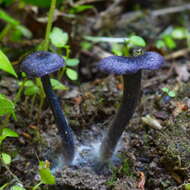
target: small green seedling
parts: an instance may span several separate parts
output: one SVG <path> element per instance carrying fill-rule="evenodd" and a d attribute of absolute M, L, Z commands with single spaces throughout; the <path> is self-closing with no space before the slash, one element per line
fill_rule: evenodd
<path fill-rule="evenodd" d="M 40 182 L 33 187 L 32 190 L 36 190 L 41 186 L 39 185 L 45 184 L 50 185 L 55 184 L 55 178 L 51 173 L 50 167 L 50 163 L 47 161 L 40 161 L 39 164 L 39 168 Z"/>
<path fill-rule="evenodd" d="M 9 154 L 5 153 L 1 153 L 1 158 L 4 164 L 9 165 L 11 162 L 11 156 Z"/>
<path fill-rule="evenodd" d="M 75 5 L 77 6 L 73 6 L 69 11 L 70 14 L 75 14 L 80 13 L 87 10 L 94 8 L 94 6 L 90 5 Z"/>
<path fill-rule="evenodd" d="M 4 128 L 4 130 L 3 128 L 0 136 L 0 146 L 7 137 L 18 137 L 19 135 L 14 131 L 8 128 Z M 0 157 L 2 162 L 4 163 L 2 164 L 9 165 L 11 162 L 11 156 L 9 154 L 2 152 L 4 153 L 0 153 Z"/>
<path fill-rule="evenodd" d="M 184 190 L 190 190 L 190 183 L 188 183 L 186 184 L 183 185 Z"/>
<path fill-rule="evenodd" d="M 57 47 L 57 52 L 61 54 L 62 51 L 60 51 L 62 48 L 65 49 L 66 53 L 66 57 L 65 55 L 64 58 L 66 61 L 66 66 L 68 67 L 64 67 L 59 73 L 58 77 L 59 81 L 62 77 L 64 72 L 66 73 L 67 77 L 71 80 L 77 80 L 78 78 L 78 73 L 73 69 L 70 67 L 74 67 L 78 65 L 79 64 L 79 60 L 77 59 L 73 59 L 69 58 L 70 54 L 70 46 L 66 43 L 68 43 L 69 37 L 68 33 L 65 32 L 61 29 L 57 27 L 54 27 L 52 30 L 51 34 L 50 32 L 50 40 L 52 44 L 56 49 Z"/>
<path fill-rule="evenodd" d="M 161 89 L 163 90 L 162 91 L 168 95 L 168 96 L 172 98 L 176 97 L 176 92 L 171 90 L 168 90 L 170 89 L 165 87 Z"/>
<path fill-rule="evenodd" d="M 8 117 L 12 115 L 14 118 L 15 119 L 16 119 L 15 108 L 15 104 L 9 99 L 4 95 L 2 94 L 0 94 L 0 117 L 5 115 L 9 116 Z M 17 75 L 8 58 L 0 49 L 0 70 L 2 70 L 10 74 L 15 77 L 17 77 Z"/>
<path fill-rule="evenodd" d="M 15 185 L 13 186 L 12 186 L 10 190 L 27 190 L 24 188 L 20 185 Z"/>
<path fill-rule="evenodd" d="M 0 136 L 0 146 L 4 140 L 8 137 L 18 137 L 19 135 L 14 131 L 8 128 L 4 128 L 4 130 L 3 128 Z"/>
<path fill-rule="evenodd" d="M 15 108 L 15 104 L 9 99 L 4 95 L 2 94 L 0 94 L 0 116 L 8 115 L 12 115 L 15 120 L 16 120 Z"/>
<path fill-rule="evenodd" d="M 28 81 L 23 81 L 19 82 L 19 86 L 25 85 L 24 86 L 24 94 L 27 96 L 32 96 L 40 94 L 40 90 L 38 86 L 39 85 L 37 85 L 31 80 L 26 80 Z M 68 90 L 68 87 L 63 84 L 59 81 L 55 79 L 50 79 L 50 80 L 53 90 Z"/>
<path fill-rule="evenodd" d="M 170 26 L 171 27 L 166 28 L 166 30 L 165 30 L 160 34 L 159 38 L 155 43 L 156 47 L 158 48 L 162 48 L 172 50 L 176 48 L 177 46 L 177 42 L 180 40 L 186 40 L 187 42 L 187 46 L 189 46 L 189 42 L 190 34 L 188 30 L 184 27 L 174 27 L 174 28 Z"/>
<path fill-rule="evenodd" d="M 20 40 L 21 38 L 21 36 L 23 36 L 30 39 L 32 37 L 32 33 L 24 26 L 17 20 L 12 17 L 5 12 L 4 10 L 0 9 L 0 19 L 7 23 L 3 30 L 1 31 L 0 36 L 0 40 L 2 40 L 7 34 L 11 33 L 10 38 L 11 40 L 16 41 Z"/>
<path fill-rule="evenodd" d="M 87 40 L 95 43 L 102 42 L 110 43 L 112 47 L 112 51 L 115 55 L 122 56 L 127 56 L 131 53 L 129 53 L 130 49 L 134 48 L 135 47 L 144 47 L 146 46 L 146 42 L 145 41 L 142 37 L 135 35 L 131 35 L 131 36 L 127 38 L 127 37 L 120 38 L 108 37 L 101 37 L 85 36 L 84 38 Z"/>
<path fill-rule="evenodd" d="M 15 77 L 17 77 L 17 75 L 9 60 L 5 54 L 0 50 L 0 70 L 2 70 L 14 76 Z"/>

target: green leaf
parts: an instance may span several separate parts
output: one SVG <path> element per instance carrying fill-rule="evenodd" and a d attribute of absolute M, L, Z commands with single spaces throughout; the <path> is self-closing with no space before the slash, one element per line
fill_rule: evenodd
<path fill-rule="evenodd" d="M 51 173 L 50 169 L 48 168 L 41 168 L 39 171 L 40 176 L 43 183 L 46 184 L 55 184 L 55 178 Z"/>
<path fill-rule="evenodd" d="M 24 86 L 27 87 L 35 86 L 34 82 L 31 80 L 26 80 L 28 81 L 23 81 L 19 83 L 19 84 L 21 87 L 23 82 L 24 82 Z"/>
<path fill-rule="evenodd" d="M 10 183 L 5 183 L 4 185 L 0 186 L 0 190 L 4 190 L 9 184 Z"/>
<path fill-rule="evenodd" d="M 69 38 L 67 33 L 62 31 L 60 28 L 56 27 L 55 26 L 50 34 L 50 38 L 51 42 L 55 47 L 60 48 L 64 47 L 67 43 L 68 42 L 68 38 Z"/>
<path fill-rule="evenodd" d="M 129 40 L 129 44 L 132 46 L 136 46 L 145 47 L 146 46 L 146 42 L 145 41 L 142 37 L 134 35 L 130 37 Z"/>
<path fill-rule="evenodd" d="M 112 46 L 112 51 L 114 55 L 120 56 L 124 55 L 122 53 L 123 45 L 116 43 L 115 42 Z"/>
<path fill-rule="evenodd" d="M 2 133 L 2 135 L 0 137 L 0 145 L 5 138 L 6 140 L 6 137 L 18 137 L 19 135 L 15 132 L 8 128 L 3 128 Z"/>
<path fill-rule="evenodd" d="M 50 79 L 52 87 L 54 90 L 69 90 L 67 89 L 69 88 L 64 85 L 59 81 L 55 79 Z"/>
<path fill-rule="evenodd" d="M 14 114 L 15 110 L 15 106 L 13 102 L 6 97 L 4 95 L 0 94 L 0 116 L 8 114 Z"/>
<path fill-rule="evenodd" d="M 162 40 L 157 40 L 155 46 L 156 44 L 156 47 L 161 49 L 162 48 L 166 48 L 165 42 Z"/>
<path fill-rule="evenodd" d="M 19 21 L 16 20 L 7 14 L 4 10 L 0 9 L 0 19 L 1 19 L 10 24 L 15 25 L 19 25 L 20 24 Z"/>
<path fill-rule="evenodd" d="M 50 6 L 51 0 L 21 0 L 24 2 L 28 4 L 34 5 L 40 7 L 44 8 L 48 8 Z M 57 0 L 57 4 L 59 5 L 60 3 L 64 1 L 65 0 Z"/>
<path fill-rule="evenodd" d="M 95 6 L 89 5 L 78 5 L 76 6 L 71 9 L 70 9 L 69 13 L 74 14 L 82 12 L 89 9 L 93 8 Z"/>
<path fill-rule="evenodd" d="M 68 68 L 66 69 L 66 73 L 69 78 L 69 79 L 73 80 L 77 80 L 78 78 L 78 74 L 75 70 Z"/>
<path fill-rule="evenodd" d="M 168 96 L 173 97 L 177 96 L 175 95 L 177 94 L 173 91 L 169 91 L 168 94 Z"/>
<path fill-rule="evenodd" d="M 35 84 L 34 86 L 32 86 L 25 88 L 24 93 L 26 96 L 32 96 L 38 94 L 40 91 L 39 86 L 38 88 Z"/>
<path fill-rule="evenodd" d="M 10 74 L 15 75 L 13 76 L 17 77 L 17 75 L 9 60 L 5 54 L 0 50 L 0 69 L 9 73 Z"/>
<path fill-rule="evenodd" d="M 171 35 L 165 35 L 163 38 L 164 41 L 166 45 L 169 49 L 174 49 L 176 47 L 176 43 L 175 42 L 172 38 Z"/>
<path fill-rule="evenodd" d="M 17 133 L 14 131 L 8 128 L 3 128 L 2 132 L 2 136 L 5 137 L 18 137 L 19 136 L 18 133 Z"/>
<path fill-rule="evenodd" d="M 92 48 L 93 44 L 89 42 L 85 41 L 84 41 L 80 43 L 80 47 L 81 46 L 83 50 L 90 50 Z"/>
<path fill-rule="evenodd" d="M 26 190 L 26 189 L 18 185 L 15 185 L 11 187 L 11 190 Z"/>
<path fill-rule="evenodd" d="M 174 39 L 176 39 L 181 40 L 186 38 L 187 36 L 187 30 L 186 29 L 182 27 L 177 27 L 179 28 L 175 28 L 172 32 L 171 34 Z"/>
<path fill-rule="evenodd" d="M 72 59 L 66 59 L 66 65 L 72 67 L 77 66 L 79 63 L 79 59 L 74 58 Z"/>
<path fill-rule="evenodd" d="M 9 165 L 11 162 L 11 156 L 9 154 L 5 153 L 1 153 L 1 158 L 4 164 Z"/>
<path fill-rule="evenodd" d="M 183 185 L 184 189 L 185 190 L 190 190 L 190 183 L 185 184 Z"/>
<path fill-rule="evenodd" d="M 162 87 L 162 91 L 166 93 L 170 92 L 169 91 L 169 89 L 165 87 L 163 89 Z"/>

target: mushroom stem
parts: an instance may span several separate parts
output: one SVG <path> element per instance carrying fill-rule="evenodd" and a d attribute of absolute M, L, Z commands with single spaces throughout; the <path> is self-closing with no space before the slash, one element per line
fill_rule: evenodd
<path fill-rule="evenodd" d="M 115 150 L 117 144 L 125 128 L 132 116 L 134 112 L 140 96 L 141 78 L 141 71 L 136 72 L 138 73 L 123 75 L 123 81 L 124 85 L 123 90 L 123 96 L 120 108 L 119 109 L 112 124 L 104 138 L 101 144 L 100 149 L 100 162 L 104 163 L 105 162 L 111 158 Z"/>
<path fill-rule="evenodd" d="M 55 116 L 55 121 L 62 139 L 63 147 L 63 153 L 65 164 L 68 165 L 73 161 L 75 149 L 74 147 L 74 143 L 72 131 L 70 127 L 69 127 L 63 114 L 61 106 L 57 97 L 53 91 L 52 88 L 50 81 L 50 79 L 48 75 L 44 75 L 46 76 L 41 77 L 42 82 L 47 99 L 53 112 L 54 118 Z"/>

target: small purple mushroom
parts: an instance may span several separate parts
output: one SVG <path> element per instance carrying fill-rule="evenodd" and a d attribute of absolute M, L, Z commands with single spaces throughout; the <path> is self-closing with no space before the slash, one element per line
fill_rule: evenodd
<path fill-rule="evenodd" d="M 21 64 L 21 70 L 27 74 L 29 78 L 34 77 L 40 77 L 42 82 L 45 93 L 48 101 L 52 110 L 55 120 L 57 126 L 60 134 L 62 138 L 63 147 L 63 151 L 64 161 L 66 165 L 69 165 L 72 161 L 74 157 L 74 152 L 75 152 L 73 136 L 71 128 L 69 127 L 63 114 L 61 106 L 57 97 L 54 93 L 50 82 L 49 74 L 50 74 L 58 70 L 63 67 L 64 67 L 64 59 L 57 55 L 57 54 L 44 51 L 38 51 L 26 57 Z"/>
<path fill-rule="evenodd" d="M 145 69 L 152 70 L 159 69 L 164 62 L 164 57 L 159 54 L 155 52 L 147 52 L 139 56 L 131 57 L 112 56 L 102 59 L 97 65 L 98 69 L 104 72 L 118 75 L 122 75 L 123 79 L 124 86 L 123 91 L 123 96 L 122 100 L 121 105 L 113 122 L 103 140 L 100 147 L 100 163 L 104 163 L 108 161 L 112 156 L 115 150 L 117 144 L 124 130 L 132 116 L 135 110 L 137 104 L 140 98 L 141 78 L 141 70 Z"/>

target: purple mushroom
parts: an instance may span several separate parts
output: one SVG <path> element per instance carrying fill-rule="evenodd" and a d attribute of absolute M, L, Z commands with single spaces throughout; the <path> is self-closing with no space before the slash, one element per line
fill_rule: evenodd
<path fill-rule="evenodd" d="M 57 55 L 57 54 L 44 51 L 38 51 L 28 56 L 22 61 L 21 66 L 21 71 L 25 72 L 30 78 L 33 77 L 40 77 L 42 82 L 46 97 L 51 108 L 54 116 L 55 117 L 55 121 L 62 139 L 63 147 L 63 151 L 64 161 L 66 165 L 69 165 L 72 161 L 74 157 L 74 152 L 75 152 L 73 136 L 71 128 L 69 127 L 63 114 L 61 106 L 57 97 L 54 93 L 50 82 L 49 74 L 50 74 L 58 70 L 63 67 L 64 67 L 64 59 Z"/>
<path fill-rule="evenodd" d="M 140 98 L 141 80 L 141 70 L 143 69 L 152 70 L 159 69 L 164 62 L 164 58 L 159 54 L 155 52 L 147 52 L 141 55 L 133 57 L 113 56 L 108 57 L 101 60 L 97 65 L 98 69 L 104 72 L 111 74 L 122 75 L 123 79 L 124 86 L 123 91 L 123 96 L 122 100 L 121 105 L 115 117 L 115 118 L 103 140 L 100 147 L 100 163 L 104 163 L 108 161 L 112 156 L 115 150 L 117 144 L 125 128 L 132 116 L 135 110 L 137 104 Z"/>

